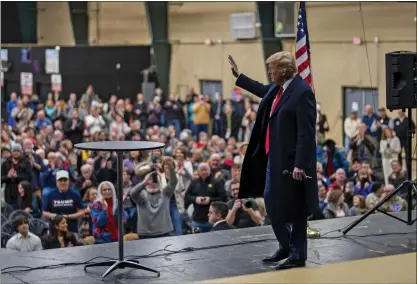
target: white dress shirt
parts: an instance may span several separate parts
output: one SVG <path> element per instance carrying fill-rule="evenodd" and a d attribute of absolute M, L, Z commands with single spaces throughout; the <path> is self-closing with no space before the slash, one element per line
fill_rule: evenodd
<path fill-rule="evenodd" d="M 27 252 L 41 250 L 43 249 L 42 246 L 40 238 L 34 234 L 29 232 L 26 238 L 22 235 L 19 233 L 16 234 L 9 239 L 6 245 L 6 248 L 9 249 L 15 250 L 21 252 Z"/>

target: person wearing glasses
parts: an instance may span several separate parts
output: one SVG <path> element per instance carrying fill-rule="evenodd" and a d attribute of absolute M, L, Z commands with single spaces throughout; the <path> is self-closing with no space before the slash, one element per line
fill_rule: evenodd
<path fill-rule="evenodd" d="M 84 217 L 84 205 L 81 197 L 79 192 L 69 188 L 69 175 L 68 171 L 61 170 L 56 173 L 56 184 L 57 188 L 52 190 L 47 196 L 46 201 L 43 205 L 43 216 L 50 220 L 54 219 L 55 215 L 61 215 L 67 220 L 68 226 L 68 231 L 75 233 L 79 232 L 78 231 L 77 220 Z"/>

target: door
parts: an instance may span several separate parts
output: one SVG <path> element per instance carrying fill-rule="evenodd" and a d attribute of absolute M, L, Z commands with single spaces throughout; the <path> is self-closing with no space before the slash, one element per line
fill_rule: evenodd
<path fill-rule="evenodd" d="M 360 118 L 364 115 L 365 106 L 369 104 L 373 107 L 374 111 L 376 112 L 378 108 L 378 94 L 377 89 L 369 88 L 357 88 L 343 87 L 344 103 L 344 107 L 343 120 L 349 116 L 352 111 L 356 111 L 358 113 L 358 117 Z M 345 139 L 344 128 L 342 132 Z M 343 128 L 343 122 L 342 125 Z"/>
<path fill-rule="evenodd" d="M 209 95 L 212 100 L 214 99 L 214 94 L 217 92 L 222 93 L 222 83 L 221 81 L 213 80 L 200 80 L 200 86 L 201 94 L 205 95 Z"/>

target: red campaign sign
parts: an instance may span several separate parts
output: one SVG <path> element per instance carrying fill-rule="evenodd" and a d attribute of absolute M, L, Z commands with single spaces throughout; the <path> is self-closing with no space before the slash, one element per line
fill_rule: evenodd
<path fill-rule="evenodd" d="M 21 93 L 24 95 L 32 95 L 33 91 L 33 74 L 31 73 L 22 72 L 21 75 L 20 81 L 21 85 Z"/>

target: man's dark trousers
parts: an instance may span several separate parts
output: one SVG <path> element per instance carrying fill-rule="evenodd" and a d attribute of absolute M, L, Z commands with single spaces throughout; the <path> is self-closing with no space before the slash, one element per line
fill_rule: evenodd
<path fill-rule="evenodd" d="M 272 212 L 274 212 L 274 200 L 271 200 L 270 195 L 271 189 L 270 160 L 268 156 L 268 162 L 266 170 L 266 175 L 264 195 L 264 200 L 267 213 L 270 220 L 271 225 L 275 235 L 279 243 L 281 249 L 285 251 L 289 251 L 290 257 L 294 260 L 307 260 L 307 234 L 306 230 L 307 226 L 307 219 L 303 220 L 293 223 L 283 223 L 277 220 L 276 216 L 273 216 Z"/>

